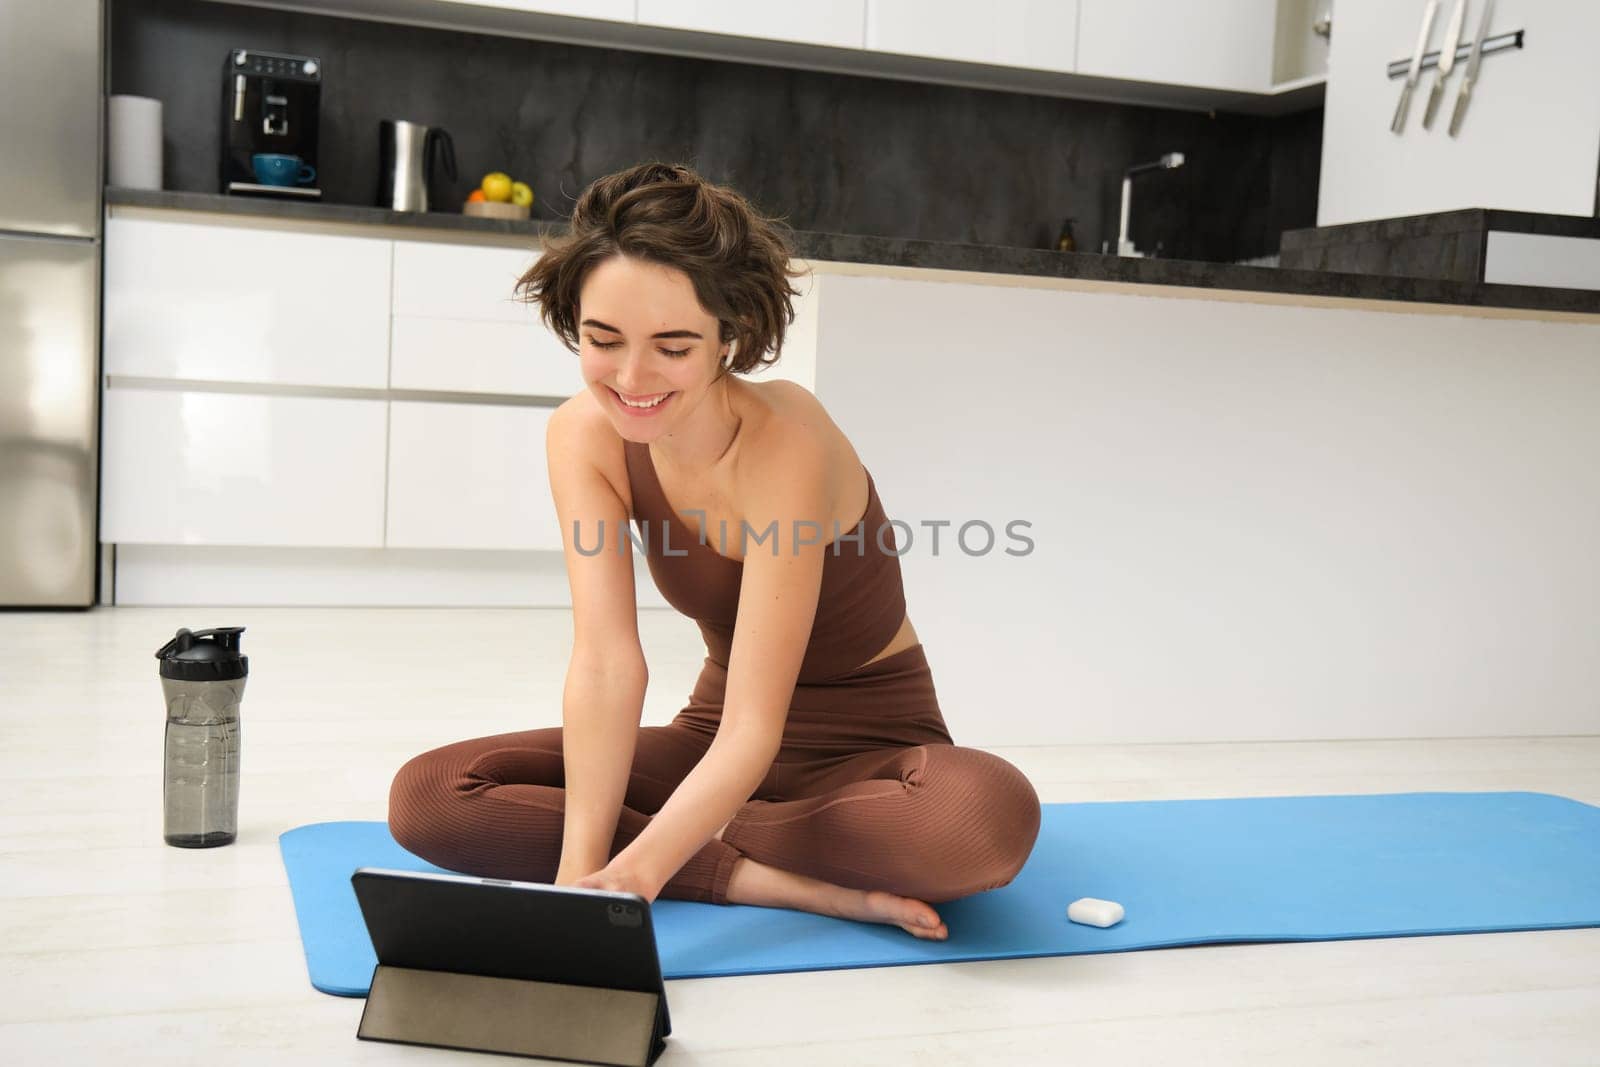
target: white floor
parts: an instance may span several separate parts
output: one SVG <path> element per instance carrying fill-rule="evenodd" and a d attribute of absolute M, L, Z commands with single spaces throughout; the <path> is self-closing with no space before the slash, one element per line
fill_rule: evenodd
<path fill-rule="evenodd" d="M 326 996 L 310 987 L 276 840 L 282 830 L 315 820 L 384 818 L 388 780 L 410 754 L 463 737 L 557 723 L 569 616 L 554 610 L 114 609 L 82 613 L 0 613 L 0 1059 L 13 1064 L 491 1063 L 481 1055 L 357 1041 L 361 1000 Z M 674 1029 L 663 1065 L 936 1064 L 1584 1064 L 1600 1064 L 1600 929 L 1335 942 L 1216 946 L 1096 955 L 668 982 Z M 1600 804 L 1600 737 L 1571 738 L 1020 748 L 997 750 L 1026 771 L 1045 802 L 1431 790 L 1540 790 Z M 244 711 L 240 841 L 226 849 L 191 851 L 165 847 L 160 836 L 163 710 L 153 653 L 178 628 L 243 624 L 252 671 Z M 644 612 L 644 635 L 653 675 L 645 722 L 668 722 L 687 692 L 702 653 L 693 628 L 670 612 Z"/>

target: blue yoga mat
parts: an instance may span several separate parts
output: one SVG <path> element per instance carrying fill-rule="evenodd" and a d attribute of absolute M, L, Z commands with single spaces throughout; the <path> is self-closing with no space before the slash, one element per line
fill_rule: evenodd
<path fill-rule="evenodd" d="M 855 922 L 782 909 L 658 899 L 652 903 L 663 975 L 667 979 L 1121 951 L 1213 943 L 1329 940 L 1600 926 L 1600 809 L 1568 798 L 1532 792 L 1418 793 L 1045 804 L 1040 836 L 1027 864 L 1010 886 L 935 906 L 950 930 L 946 941 L 924 941 L 895 926 Z M 382 822 L 328 822 L 292 829 L 280 837 L 313 986 L 335 995 L 366 996 L 376 959 L 348 879 L 361 866 L 440 871 L 397 846 Z M 1066 907 L 1081 896 L 1123 903 L 1126 919 L 1104 930 L 1069 922 Z"/>

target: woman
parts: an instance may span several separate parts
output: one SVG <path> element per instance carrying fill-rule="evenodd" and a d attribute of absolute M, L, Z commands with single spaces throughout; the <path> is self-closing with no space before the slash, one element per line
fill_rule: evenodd
<path fill-rule="evenodd" d="M 569 237 L 551 241 L 517 287 L 580 361 L 587 388 L 554 411 L 546 431 L 550 481 L 562 526 L 575 629 L 563 700 L 563 726 L 461 741 L 412 758 L 392 784 L 389 825 L 401 846 L 443 867 L 473 874 L 713 902 L 783 907 L 900 926 L 922 939 L 949 935 L 931 904 L 1008 884 L 1029 857 L 1041 823 L 1038 796 L 1017 768 L 990 753 L 954 745 L 942 718 L 925 654 L 906 613 L 896 542 L 871 478 L 850 444 L 810 391 L 786 381 L 747 382 L 738 376 L 775 361 L 793 314 L 789 244 L 776 221 L 685 167 L 651 162 L 596 180 L 576 202 Z M 628 519 L 663 597 L 699 624 L 709 652 L 689 703 L 668 726 L 639 726 L 648 671 L 639 642 Z"/>

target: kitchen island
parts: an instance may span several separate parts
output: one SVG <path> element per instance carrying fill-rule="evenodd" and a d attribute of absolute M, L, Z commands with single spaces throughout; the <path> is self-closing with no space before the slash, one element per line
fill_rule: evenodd
<path fill-rule="evenodd" d="M 1585 733 L 1591 728 L 1600 620 L 1600 419 L 1600 294 L 1584 291 L 1132 259 L 800 232 L 796 252 L 811 269 L 782 359 L 769 373 L 811 387 L 853 443 L 897 528 L 910 613 L 934 664 L 947 721 L 971 745 L 1040 744 L 1040 721 L 1055 723 L 1050 743 Z M 103 540 L 116 546 L 116 595 L 122 603 L 568 605 L 558 528 L 548 501 L 542 428 L 552 406 L 582 386 L 575 361 L 510 294 L 543 226 L 177 193 L 107 194 Z M 641 564 L 639 603 L 663 605 Z"/>

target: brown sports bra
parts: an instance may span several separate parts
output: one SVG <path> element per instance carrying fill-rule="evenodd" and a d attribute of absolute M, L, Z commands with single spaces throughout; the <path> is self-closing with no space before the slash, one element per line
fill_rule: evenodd
<path fill-rule="evenodd" d="M 894 527 L 888 523 L 869 471 L 867 510 L 853 528 L 841 529 L 840 536 L 826 544 L 818 607 L 797 681 L 813 683 L 842 676 L 877 654 L 894 638 L 907 612 Z M 647 443 L 623 441 L 634 509 L 630 517 L 639 526 L 640 542 L 655 584 L 670 605 L 699 624 L 710 659 L 727 668 L 733 638 L 744 562 L 724 555 L 714 547 L 723 540 L 740 545 L 740 531 L 705 531 L 703 539 L 673 511 L 659 483 Z M 744 540 L 748 551 L 773 551 L 774 539 L 755 540 L 766 531 L 750 530 Z M 785 533 L 777 550 L 790 551 L 790 534 Z"/>

